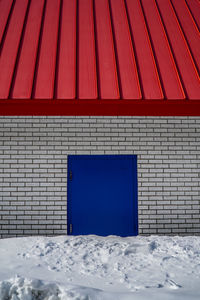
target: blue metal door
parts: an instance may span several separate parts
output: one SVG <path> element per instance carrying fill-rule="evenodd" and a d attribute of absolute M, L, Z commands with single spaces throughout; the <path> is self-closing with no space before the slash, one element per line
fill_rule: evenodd
<path fill-rule="evenodd" d="M 68 155 L 68 234 L 79 235 L 95 234 L 104 236 L 109 235 L 130 236 L 138 234 L 137 192 L 137 159 L 135 155 Z"/>

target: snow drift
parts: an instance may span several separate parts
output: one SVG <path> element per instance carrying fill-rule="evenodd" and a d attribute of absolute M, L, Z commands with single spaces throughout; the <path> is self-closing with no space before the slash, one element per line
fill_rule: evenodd
<path fill-rule="evenodd" d="M 122 238 L 114 236 L 105 237 L 93 236 L 63 236 L 59 237 L 40 237 L 18 238 L 0 240 L 0 300 L 55 300 L 74 299 L 78 300 L 123 299 L 163 299 L 200 299 L 200 237 L 176 237 L 160 236 L 140 237 L 142 236 Z"/>

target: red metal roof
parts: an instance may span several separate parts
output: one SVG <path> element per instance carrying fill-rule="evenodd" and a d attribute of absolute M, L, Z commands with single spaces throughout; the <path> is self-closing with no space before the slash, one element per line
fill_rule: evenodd
<path fill-rule="evenodd" d="M 200 115 L 200 0 L 0 0 L 0 115 Z"/>

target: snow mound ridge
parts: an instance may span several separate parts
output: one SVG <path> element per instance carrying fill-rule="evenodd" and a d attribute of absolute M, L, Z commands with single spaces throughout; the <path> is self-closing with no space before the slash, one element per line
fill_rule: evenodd
<path fill-rule="evenodd" d="M 0 282 L 0 299 L 3 300 L 57 300 L 61 300 L 60 296 L 61 292 L 59 288 L 55 283 L 49 284 L 45 284 L 42 280 L 32 279 L 23 278 L 19 276 L 15 276 L 14 278 Z"/>
<path fill-rule="evenodd" d="M 24 259 L 37 258 L 51 271 L 58 272 L 63 272 L 69 274 L 76 272 L 82 276 L 86 276 L 95 277 L 100 280 L 106 278 L 109 285 L 112 286 L 114 282 L 124 286 L 128 291 L 137 291 L 142 289 L 157 288 L 161 288 L 178 289 L 182 287 L 177 280 L 175 275 L 178 268 L 180 272 L 184 272 L 189 276 L 193 270 L 194 258 L 200 261 L 199 239 L 195 240 L 194 238 L 189 240 L 190 244 L 182 238 L 176 237 L 159 237 L 155 236 L 147 237 L 133 237 L 123 238 L 112 236 L 105 238 L 91 235 L 89 236 L 73 236 L 63 237 L 58 240 L 47 238 L 40 238 L 39 242 L 30 245 L 26 252 L 18 254 Z M 145 271 L 146 276 L 143 276 Z"/>
<path fill-rule="evenodd" d="M 96 300 L 103 299 L 98 297 L 98 294 L 101 294 L 101 290 L 91 288 L 87 288 L 80 286 L 67 285 L 64 287 L 59 285 L 55 283 L 47 283 L 41 280 L 35 279 L 30 279 L 22 277 L 17 275 L 13 278 L 6 280 L 0 282 L 0 300 L 73 300 L 71 299 L 78 300 L 85 300 L 94 299 Z M 107 299 L 106 294 L 105 297 Z"/>

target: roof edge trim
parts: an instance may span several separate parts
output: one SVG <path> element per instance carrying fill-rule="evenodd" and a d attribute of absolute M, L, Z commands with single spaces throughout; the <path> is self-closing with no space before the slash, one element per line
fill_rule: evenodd
<path fill-rule="evenodd" d="M 78 100 L 43 100 L 45 99 L 35 100 L 7 99 L 9 100 L 0 100 L 0 116 L 66 116 L 70 116 L 74 115 L 79 116 L 151 116 L 200 116 L 200 99 L 191 101 L 185 100 L 136 100 L 132 101 L 128 100 Z"/>

